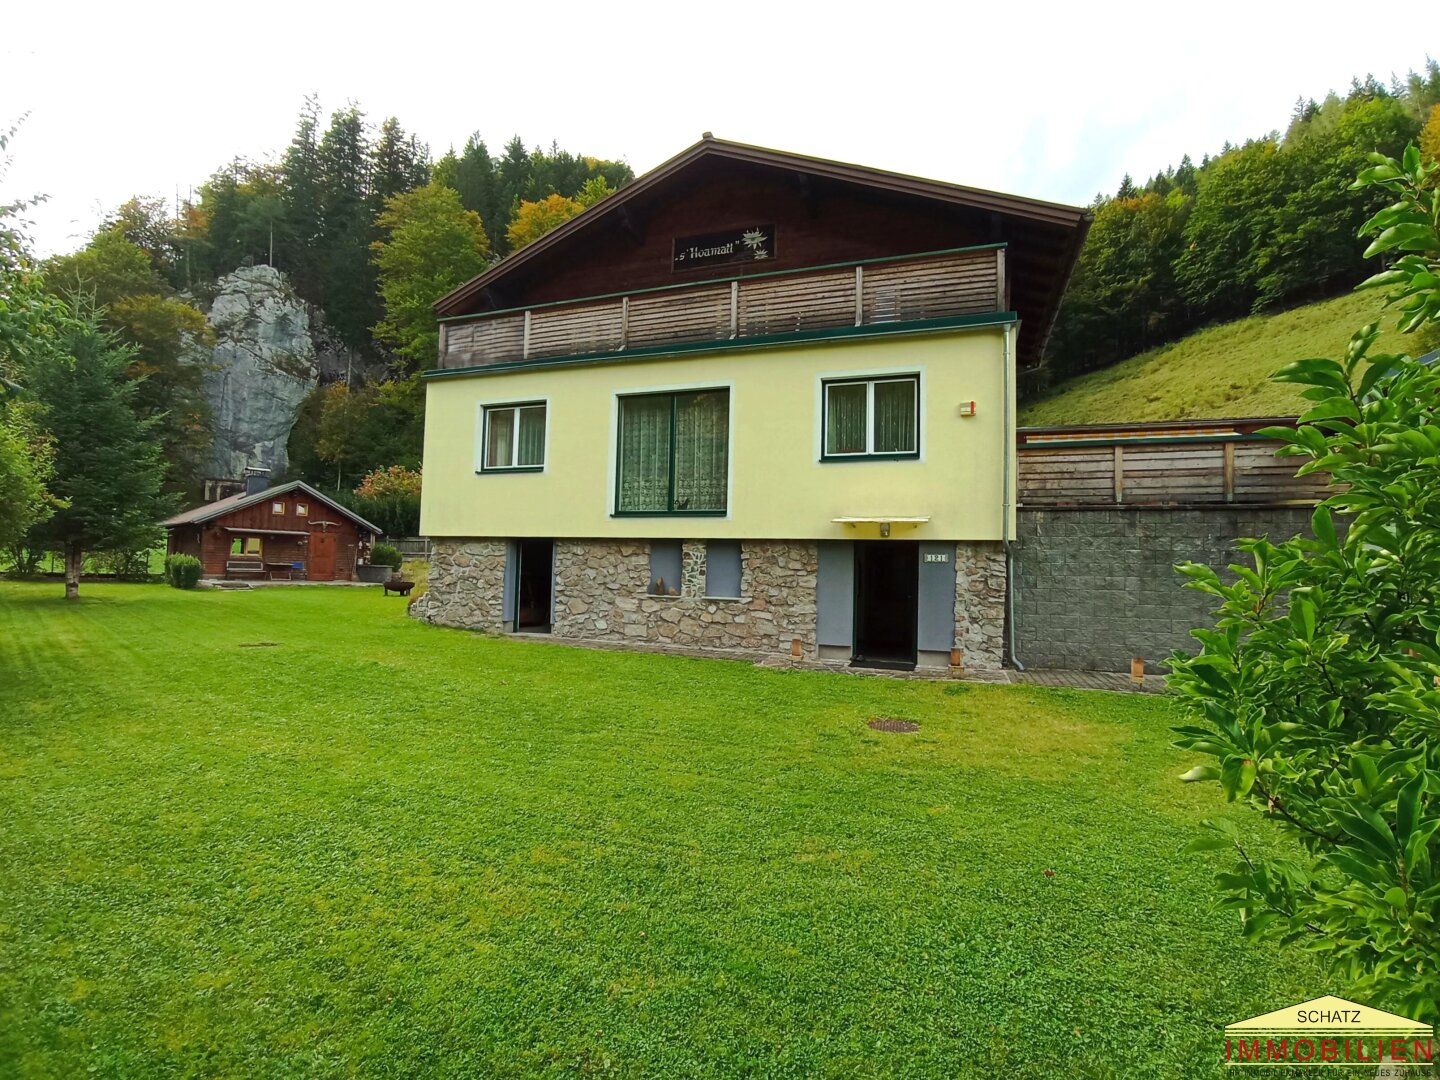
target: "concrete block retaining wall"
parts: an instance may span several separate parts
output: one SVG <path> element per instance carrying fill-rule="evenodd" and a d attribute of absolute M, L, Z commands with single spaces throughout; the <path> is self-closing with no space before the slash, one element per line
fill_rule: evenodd
<path fill-rule="evenodd" d="M 1213 607 L 1212 597 L 1182 586 L 1183 580 L 1172 568 L 1182 561 L 1204 562 L 1223 572 L 1226 565 L 1242 560 L 1234 542 L 1242 536 L 1268 536 L 1273 542 L 1308 533 L 1312 507 L 1255 508 L 1166 509 L 1022 510 L 1019 519 L 1013 599 L 1017 656 L 1029 668 L 1113 671 L 1129 671 L 1132 656 L 1145 658 L 1147 671 L 1160 673 L 1164 659 L 1175 650 L 1195 651 L 1190 629 L 1206 624 Z"/>

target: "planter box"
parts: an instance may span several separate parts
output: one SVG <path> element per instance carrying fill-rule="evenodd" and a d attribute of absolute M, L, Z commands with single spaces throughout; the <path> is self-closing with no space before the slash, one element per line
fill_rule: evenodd
<path fill-rule="evenodd" d="M 356 566 L 356 575 L 359 581 L 370 583 L 382 583 L 391 579 L 394 572 L 392 568 L 386 565 L 370 564 L 365 564 Z"/>

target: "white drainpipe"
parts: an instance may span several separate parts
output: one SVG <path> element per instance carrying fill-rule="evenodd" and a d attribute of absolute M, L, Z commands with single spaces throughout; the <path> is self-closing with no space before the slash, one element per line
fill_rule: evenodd
<path fill-rule="evenodd" d="M 1004 546 L 1006 570 L 1006 595 L 1005 604 L 1009 651 L 1012 664 L 1018 671 L 1025 672 L 1025 666 L 1018 657 L 1013 599 L 1015 590 L 1014 560 L 1010 527 L 1011 505 L 1011 488 L 1010 459 L 1013 449 L 1011 390 L 1011 337 L 1012 325 L 1008 324 L 1003 328 L 1003 380 L 1004 416 L 1002 440 L 1002 541 Z"/>

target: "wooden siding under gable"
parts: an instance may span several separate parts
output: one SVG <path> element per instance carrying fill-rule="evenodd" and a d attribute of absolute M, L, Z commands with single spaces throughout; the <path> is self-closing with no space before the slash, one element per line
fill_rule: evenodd
<path fill-rule="evenodd" d="M 1018 361 L 1023 368 L 1036 364 L 1090 218 L 1084 210 L 970 190 L 969 201 L 951 199 L 942 186 L 847 165 L 836 175 L 829 162 L 717 144 L 671 169 L 663 165 L 652 185 L 643 177 L 609 206 L 603 202 L 556 232 L 557 242 L 541 241 L 454 292 L 436 305 L 443 316 L 482 314 L 626 292 L 637 292 L 745 272 L 784 271 L 990 244 L 1005 245 L 1011 290 L 985 310 L 1017 310 L 1034 330 L 1020 339 Z M 776 230 L 770 257 L 749 263 L 677 269 L 672 258 L 676 239 L 756 226 L 762 222 Z M 494 328 L 509 352 L 521 328 L 508 322 Z M 487 354 L 502 343 L 476 341 L 471 346 Z M 613 316 L 599 334 L 614 334 Z"/>

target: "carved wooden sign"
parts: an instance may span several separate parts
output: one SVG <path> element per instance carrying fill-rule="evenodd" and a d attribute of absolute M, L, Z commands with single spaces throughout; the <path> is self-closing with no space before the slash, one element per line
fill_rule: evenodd
<path fill-rule="evenodd" d="M 773 225 L 756 225 L 722 232 L 675 238 L 673 242 L 672 269 L 677 271 L 736 263 L 762 261 L 775 257 L 775 229 Z"/>

